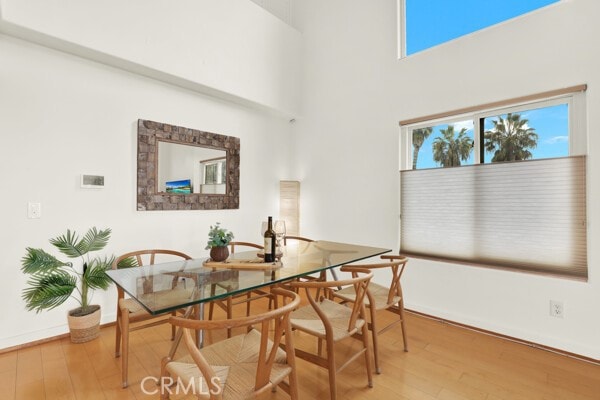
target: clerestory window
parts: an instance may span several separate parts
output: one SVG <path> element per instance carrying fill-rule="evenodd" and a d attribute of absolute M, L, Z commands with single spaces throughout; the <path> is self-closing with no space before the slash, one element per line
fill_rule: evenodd
<path fill-rule="evenodd" d="M 398 0 L 399 16 L 399 23 L 400 57 L 408 56 L 474 32 L 558 2 L 558 0 L 428 0 Z"/>

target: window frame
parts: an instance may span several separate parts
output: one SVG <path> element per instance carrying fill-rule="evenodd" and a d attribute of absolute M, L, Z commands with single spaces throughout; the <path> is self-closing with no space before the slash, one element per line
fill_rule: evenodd
<path fill-rule="evenodd" d="M 569 152 L 566 156 L 583 155 L 587 153 L 587 134 L 585 128 L 585 90 L 526 101 L 519 101 L 502 105 L 498 107 L 486 107 L 480 108 L 476 107 L 471 111 L 458 114 L 447 113 L 442 117 L 431 119 L 425 119 L 418 122 L 403 125 L 401 121 L 401 135 L 400 144 L 404 151 L 400 150 L 400 170 L 407 170 L 412 169 L 412 130 L 446 124 L 450 124 L 472 119 L 474 128 L 474 144 L 473 155 L 475 164 L 481 164 L 481 142 L 483 135 L 480 125 L 480 121 L 485 118 L 506 114 L 510 112 L 521 112 L 563 104 L 567 104 L 568 110 Z M 437 166 L 433 168 L 444 168 Z"/>

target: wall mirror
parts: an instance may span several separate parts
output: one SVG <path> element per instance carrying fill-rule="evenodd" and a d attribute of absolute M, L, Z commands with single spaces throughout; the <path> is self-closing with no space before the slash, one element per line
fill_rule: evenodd
<path fill-rule="evenodd" d="M 141 211 L 152 210 L 239 209 L 239 164 L 240 142 L 238 138 L 140 119 L 138 123 L 137 182 L 137 209 Z"/>

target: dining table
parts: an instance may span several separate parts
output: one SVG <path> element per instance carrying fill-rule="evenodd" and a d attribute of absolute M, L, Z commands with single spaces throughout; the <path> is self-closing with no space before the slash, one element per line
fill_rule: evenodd
<path fill-rule="evenodd" d="M 265 263 L 260 259 L 262 255 L 260 250 L 231 253 L 226 261 L 217 263 L 205 258 L 200 258 L 111 270 L 107 271 L 107 275 L 132 298 L 136 300 L 146 311 L 153 315 L 163 314 L 175 310 L 188 309 L 188 316 L 193 306 L 197 306 L 196 318 L 202 319 L 204 303 L 286 282 L 291 280 L 380 255 L 391 251 L 391 249 L 320 240 L 309 242 L 299 242 L 278 248 L 279 255 L 275 263 Z M 198 339 L 200 347 L 202 340 L 201 334 Z"/>

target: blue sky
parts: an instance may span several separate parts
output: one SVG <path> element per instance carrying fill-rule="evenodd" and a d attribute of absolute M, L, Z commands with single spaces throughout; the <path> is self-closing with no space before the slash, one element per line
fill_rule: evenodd
<path fill-rule="evenodd" d="M 538 136 L 537 148 L 531 150 L 534 159 L 556 157 L 568 156 L 569 152 L 568 141 L 568 107 L 566 103 L 553 106 L 527 110 L 520 112 L 522 119 L 527 119 L 529 127 L 534 128 Z M 435 126 L 432 134 L 424 143 L 419 152 L 417 168 L 430 168 L 439 166 L 433 161 L 432 152 L 432 145 L 435 138 L 440 137 L 440 129 L 445 129 L 448 125 L 444 124 Z M 456 133 L 463 127 L 467 128 L 468 135 L 473 138 L 474 132 L 472 120 L 454 123 Z M 486 117 L 484 123 L 485 130 L 491 129 L 493 125 L 492 121 L 496 119 L 496 116 Z M 490 161 L 493 154 L 486 154 L 485 158 L 486 162 Z M 469 160 L 462 165 L 472 164 L 474 161 L 472 155 Z M 500 116 L 506 117 L 505 113 Z"/>
<path fill-rule="evenodd" d="M 405 0 L 406 8 L 406 31 L 407 53 L 409 55 L 438 44 L 518 16 L 539 8 L 560 1 L 558 0 Z"/>

